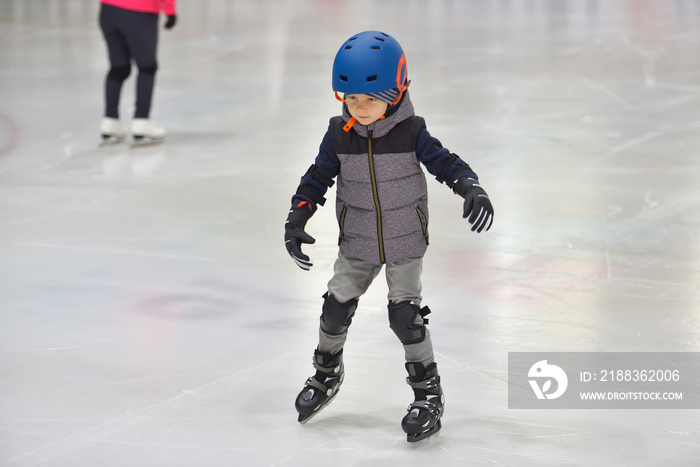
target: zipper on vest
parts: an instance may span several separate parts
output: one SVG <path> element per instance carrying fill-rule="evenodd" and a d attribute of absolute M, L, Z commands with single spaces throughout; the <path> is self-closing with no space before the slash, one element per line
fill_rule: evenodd
<path fill-rule="evenodd" d="M 340 245 L 345 235 L 344 228 L 345 218 L 347 211 L 347 205 L 343 205 L 339 218 L 339 234 L 338 245 Z"/>
<path fill-rule="evenodd" d="M 422 232 L 427 246 L 428 244 L 429 246 L 429 239 L 428 232 L 427 217 L 423 211 L 420 206 L 416 206 L 416 209 L 421 225 Z"/>
<path fill-rule="evenodd" d="M 370 176 L 377 219 L 377 231 L 379 254 L 380 263 L 385 263 L 385 256 L 382 229 L 381 211 L 377 186 L 377 183 L 374 164 L 372 148 L 372 129 L 368 128 L 367 130 L 368 138 L 368 157 Z"/>

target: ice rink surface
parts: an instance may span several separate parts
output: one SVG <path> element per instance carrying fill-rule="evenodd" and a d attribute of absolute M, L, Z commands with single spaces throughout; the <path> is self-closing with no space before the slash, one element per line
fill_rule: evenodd
<path fill-rule="evenodd" d="M 178 26 L 160 34 L 159 70 L 151 120 L 168 130 L 166 141 L 158 145 L 98 144 L 107 53 L 97 25 L 97 0 L 0 0 L 0 466 L 428 466 L 700 466 L 700 413 L 696 410 L 516 410 L 507 408 L 508 351 L 700 352 L 700 2 L 688 0 L 312 1 L 214 0 L 180 1 Z M 337 49 L 350 35 L 371 28 L 396 36 L 406 50 L 413 103 L 433 135 L 471 164 L 494 203 L 496 214 L 492 230 L 476 236 L 461 217 L 461 200 L 430 177 L 431 243 L 424 264 L 424 303 L 433 310 L 430 325 L 447 401 L 441 436 L 419 446 L 408 445 L 398 423 L 413 395 L 404 381 L 403 350 L 387 324 L 385 282 L 381 275 L 361 302 L 346 347 L 346 381 L 336 400 L 306 426 L 297 424 L 293 400 L 310 373 L 321 303 L 337 250 L 337 227 L 331 201 L 306 226 L 318 243 L 305 249 L 316 263 L 309 273 L 296 268 L 283 247 L 282 233 L 291 195 L 316 154 L 329 118 L 341 110 L 330 89 L 330 68 Z M 125 86 L 121 109 L 127 125 L 133 108 L 134 73 Z"/>

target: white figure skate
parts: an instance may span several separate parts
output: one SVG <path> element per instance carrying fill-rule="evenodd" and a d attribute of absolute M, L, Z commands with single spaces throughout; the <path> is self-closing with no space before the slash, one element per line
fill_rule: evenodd
<path fill-rule="evenodd" d="M 117 142 L 122 140 L 126 137 L 126 133 L 121 123 L 118 119 L 109 117 L 103 117 L 100 128 L 101 135 L 104 143 L 110 142 Z"/>
<path fill-rule="evenodd" d="M 134 140 L 141 141 L 146 138 L 152 141 L 159 141 L 164 139 L 166 133 L 164 129 L 153 125 L 149 119 L 134 118 L 131 124 L 131 132 Z"/>

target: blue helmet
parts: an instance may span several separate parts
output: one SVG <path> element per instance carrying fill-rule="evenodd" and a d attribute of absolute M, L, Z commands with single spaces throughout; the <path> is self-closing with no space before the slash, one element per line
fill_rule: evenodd
<path fill-rule="evenodd" d="M 333 66 L 332 85 L 334 91 L 346 94 L 374 94 L 396 88 L 399 95 L 404 91 L 406 82 L 407 68 L 404 52 L 397 40 L 385 33 L 377 31 L 367 31 L 355 35 L 348 39 L 340 48 L 336 55 Z"/>

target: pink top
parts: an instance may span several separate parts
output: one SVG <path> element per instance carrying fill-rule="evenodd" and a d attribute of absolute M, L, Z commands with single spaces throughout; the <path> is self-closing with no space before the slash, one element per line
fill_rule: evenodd
<path fill-rule="evenodd" d="M 100 0 L 101 3 L 113 6 L 120 8 L 140 12 L 159 14 L 162 10 L 167 16 L 176 15 L 176 0 Z"/>

